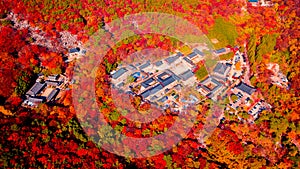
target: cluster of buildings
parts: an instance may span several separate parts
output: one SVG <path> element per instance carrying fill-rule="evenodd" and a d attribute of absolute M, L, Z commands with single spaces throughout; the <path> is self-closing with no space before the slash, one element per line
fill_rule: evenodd
<path fill-rule="evenodd" d="M 183 87 L 189 87 L 191 88 L 197 85 L 198 81 L 194 73 L 194 69 L 196 68 L 196 64 L 203 59 L 204 55 L 200 50 L 195 48 L 189 55 L 185 56 L 180 51 L 164 59 L 160 60 L 153 61 L 147 60 L 143 62 L 139 63 L 134 63 L 126 65 L 121 65 L 118 70 L 111 72 L 111 81 L 114 87 L 129 93 L 133 95 L 138 95 L 142 97 L 143 101 L 152 103 L 163 108 L 171 108 L 175 111 L 179 111 L 186 108 L 190 104 L 194 104 L 199 101 L 196 96 L 191 94 L 184 98 L 182 91 Z"/>
<path fill-rule="evenodd" d="M 271 83 L 280 87 L 284 88 L 289 89 L 289 85 L 287 77 L 284 75 L 280 69 L 279 65 L 275 63 L 268 63 L 267 65 L 267 69 L 271 71 L 274 74 L 270 76 Z"/>
<path fill-rule="evenodd" d="M 250 2 L 252 6 L 272 6 L 273 4 L 271 0 L 248 0 L 249 4 Z"/>
<path fill-rule="evenodd" d="M 243 57 L 241 53 L 237 51 L 234 56 L 233 60 L 228 60 L 220 61 L 217 63 L 213 69 L 212 73 L 197 86 L 197 90 L 203 95 L 215 101 L 217 101 L 219 96 L 220 97 L 222 98 L 226 96 L 224 95 L 228 89 L 228 88 L 232 86 L 242 74 L 242 69 L 236 69 L 236 65 L 245 65 L 245 60 L 242 59 Z M 226 54 L 227 53 L 231 51 L 227 48 L 224 48 L 217 50 L 214 52 L 218 55 Z"/>
<path fill-rule="evenodd" d="M 39 104 L 45 102 L 51 102 L 58 98 L 59 94 L 66 88 L 67 78 L 63 75 L 53 75 L 45 77 L 44 76 L 40 74 L 35 83 L 26 93 L 25 97 L 27 98 L 23 101 L 22 106 L 27 107 L 35 107 Z"/>
<path fill-rule="evenodd" d="M 59 98 L 60 98 L 64 90 L 68 89 L 68 85 L 69 81 L 67 77 L 64 74 L 46 76 L 46 78 L 43 74 L 39 74 L 37 79 L 34 85 L 27 91 L 25 95 L 25 99 L 22 104 L 23 107 L 33 108 L 38 106 L 41 103 L 49 103 L 53 102 Z M 66 54 L 65 62 L 70 62 L 76 59 L 82 58 L 86 53 L 86 50 L 80 47 L 73 47 L 75 48 L 70 48 L 67 55 Z"/>
<path fill-rule="evenodd" d="M 140 96 L 144 102 L 149 102 L 162 108 L 169 108 L 179 112 L 185 109 L 188 105 L 199 103 L 202 97 L 197 96 L 194 94 L 187 93 L 184 89 L 188 88 L 207 98 L 217 101 L 228 97 L 230 101 L 226 108 L 236 110 L 232 113 L 238 113 L 237 108 L 242 108 L 248 112 L 253 118 L 251 119 L 256 119 L 261 111 L 271 107 L 258 97 L 257 90 L 249 84 L 249 80 L 245 81 L 243 76 L 247 67 L 245 55 L 236 50 L 232 59 L 219 61 L 214 66 L 211 72 L 203 79 L 197 79 L 195 75 L 195 68 L 198 63 L 205 59 L 205 56 L 203 48 L 193 48 L 189 54 L 185 55 L 178 51 L 174 54 L 164 59 L 155 61 L 147 60 L 143 62 L 120 65 L 117 70 L 111 72 L 111 80 L 113 88 L 118 89 L 132 95 L 136 95 Z M 233 50 L 226 48 L 221 48 L 223 49 L 214 50 L 212 54 L 217 55 L 227 54 Z"/>
<path fill-rule="evenodd" d="M 67 57 L 65 61 L 66 62 L 70 62 L 74 60 L 75 59 L 79 59 L 83 57 L 86 53 L 86 50 L 80 47 L 76 47 L 74 48 L 70 48 L 68 52 Z"/>
<path fill-rule="evenodd" d="M 241 82 L 233 88 L 231 88 L 231 93 L 230 97 L 232 102 L 228 105 L 235 110 L 239 108 L 241 108 L 245 111 L 250 115 L 253 117 L 249 119 L 245 119 L 251 122 L 258 118 L 259 113 L 260 113 L 264 110 L 269 109 L 272 107 L 262 99 L 261 99 L 257 90 L 253 87 L 243 82 Z"/>
<path fill-rule="evenodd" d="M 169 57 L 159 60 L 148 60 L 144 57 L 144 61 L 119 65 L 118 69 L 111 72 L 111 81 L 113 88 L 117 89 L 132 95 L 141 97 L 143 102 L 149 102 L 163 109 L 170 108 L 174 111 L 180 112 L 187 108 L 191 104 L 195 105 L 203 99 L 208 98 L 217 101 L 229 97 L 230 102 L 227 107 L 236 110 L 241 107 L 256 119 L 261 111 L 270 106 L 262 100 L 257 99 L 256 89 L 242 80 L 246 65 L 245 55 L 236 50 L 233 59 L 219 61 L 215 64 L 207 76 L 203 79 L 199 79 L 194 75 L 198 64 L 206 59 L 205 49 L 209 51 L 205 46 L 199 46 L 184 54 L 183 52 L 177 51 Z M 40 103 L 54 101 L 65 87 L 68 80 L 64 75 L 53 75 L 46 77 L 40 74 L 36 82 L 26 94 L 26 98 L 22 105 L 26 107 L 35 107 Z M 69 50 L 68 58 L 67 62 L 76 58 L 80 58 L 86 54 L 86 50 L 77 47 Z M 222 48 L 210 52 L 215 56 L 219 56 L 233 51 L 229 48 Z M 234 94 L 236 99 L 231 99 Z M 281 78 L 283 82 L 286 79 Z M 186 92 L 190 90 L 195 92 Z"/>
<path fill-rule="evenodd" d="M 195 70 L 198 63 L 205 59 L 205 52 L 206 48 L 201 47 L 193 48 L 190 53 L 185 55 L 178 51 L 174 54 L 164 59 L 152 61 L 148 60 L 140 63 L 133 63 L 124 65 L 120 65 L 116 71 L 111 72 L 111 80 L 113 87 L 134 95 L 138 95 L 142 97 L 143 101 L 158 105 L 164 108 L 172 107 L 174 111 L 179 111 L 185 109 L 190 104 L 196 104 L 200 100 L 195 95 L 191 94 L 186 95 L 186 93 L 182 92 L 182 88 L 190 88 L 202 95 L 217 101 L 217 97 L 224 93 L 227 88 L 228 78 L 231 71 L 232 64 L 228 62 L 218 62 L 214 67 L 212 75 L 208 75 L 204 80 L 198 79 L 195 75 Z M 213 55 L 221 55 L 230 52 L 228 48 L 223 48 L 213 51 Z"/>

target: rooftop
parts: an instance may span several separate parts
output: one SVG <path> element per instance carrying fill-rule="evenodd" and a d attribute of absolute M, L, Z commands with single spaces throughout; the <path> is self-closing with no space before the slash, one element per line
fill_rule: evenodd
<path fill-rule="evenodd" d="M 136 72 L 131 75 L 131 76 L 136 79 L 137 78 L 141 76 L 141 73 L 140 72 Z"/>
<path fill-rule="evenodd" d="M 120 83 L 116 86 L 119 87 L 119 88 L 124 86 L 126 84 L 123 82 Z"/>
<path fill-rule="evenodd" d="M 208 95 L 212 96 L 215 91 L 219 89 L 222 85 L 220 82 L 215 79 L 211 77 L 209 77 L 207 78 L 201 82 L 202 86 L 200 87 L 202 88 L 208 92 L 211 92 Z"/>
<path fill-rule="evenodd" d="M 78 47 L 74 48 L 71 48 L 69 51 L 69 53 L 75 53 L 80 51 L 80 48 Z"/>
<path fill-rule="evenodd" d="M 240 90 L 250 95 L 254 92 L 256 91 L 256 89 L 242 82 L 240 83 L 236 86 L 239 90 Z"/>
<path fill-rule="evenodd" d="M 194 52 L 199 55 L 201 56 L 205 56 L 203 55 L 205 54 L 198 49 L 194 49 Z"/>
<path fill-rule="evenodd" d="M 193 75 L 194 77 L 194 74 L 190 69 L 186 71 L 181 74 L 180 77 L 181 77 L 183 81 L 185 81 L 192 77 Z"/>
<path fill-rule="evenodd" d="M 222 53 L 226 52 L 226 49 L 224 48 L 220 48 L 222 49 L 215 50 L 215 53 L 219 54 Z"/>
<path fill-rule="evenodd" d="M 153 101 L 159 98 L 155 95 L 151 97 L 150 100 Z"/>
<path fill-rule="evenodd" d="M 117 79 L 121 76 L 126 72 L 127 72 L 127 69 L 126 68 L 122 68 L 118 70 L 112 75 L 113 80 L 114 79 Z"/>
<path fill-rule="evenodd" d="M 155 80 L 152 76 L 152 78 L 150 78 L 140 84 L 145 88 L 146 88 L 152 85 L 150 84 L 156 81 Z"/>
<path fill-rule="evenodd" d="M 147 61 L 147 62 L 140 66 L 139 69 L 142 70 L 146 68 L 151 65 L 150 61 Z"/>
<path fill-rule="evenodd" d="M 190 59 L 194 58 L 194 57 L 198 55 L 194 52 L 193 52 L 189 54 L 188 57 Z"/>
<path fill-rule="evenodd" d="M 171 75 L 174 79 L 179 81 L 180 79 L 180 77 L 179 77 L 172 71 L 168 69 L 167 69 L 164 71 Z"/>
<path fill-rule="evenodd" d="M 54 98 L 55 98 L 59 91 L 59 89 L 54 89 L 54 91 L 53 89 L 49 95 L 48 94 L 47 100 L 50 101 Z"/>
<path fill-rule="evenodd" d="M 167 78 L 163 81 L 162 80 L 162 84 L 164 87 L 167 86 L 175 81 L 176 80 L 172 77 L 174 76 L 170 76 Z"/>
<path fill-rule="evenodd" d="M 162 98 L 157 101 L 159 102 L 164 102 L 168 100 L 168 98 L 169 97 L 166 96 L 162 97 Z"/>
<path fill-rule="evenodd" d="M 158 61 L 155 63 L 155 67 L 156 65 L 157 67 L 162 65 L 164 63 L 162 61 Z"/>
<path fill-rule="evenodd" d="M 180 90 L 181 90 L 183 86 L 181 84 L 177 84 L 175 87 L 175 89 L 179 91 Z"/>
<path fill-rule="evenodd" d="M 48 79 L 52 81 L 54 81 L 58 80 L 59 76 L 60 75 L 51 75 L 47 77 L 49 78 Z"/>
<path fill-rule="evenodd" d="M 44 101 L 44 99 L 43 98 L 29 97 L 28 96 L 28 101 L 34 103 L 40 103 Z"/>
<path fill-rule="evenodd" d="M 46 80 L 45 83 L 50 86 L 59 86 L 60 84 L 60 82 L 58 81 Z"/>
<path fill-rule="evenodd" d="M 177 52 L 177 56 L 182 56 L 184 55 L 180 52 Z"/>
<path fill-rule="evenodd" d="M 157 76 L 158 80 L 163 86 L 167 86 L 176 80 L 172 75 L 166 72 L 165 72 L 161 73 L 161 74 Z"/>
<path fill-rule="evenodd" d="M 178 59 L 180 57 L 177 55 L 173 56 L 171 56 L 164 60 L 170 64 L 171 63 L 172 63 Z"/>
<path fill-rule="evenodd" d="M 134 65 L 130 64 L 129 63 L 128 68 L 131 70 L 136 70 L 137 69 Z"/>
<path fill-rule="evenodd" d="M 227 69 L 228 69 L 232 66 L 231 65 L 226 63 L 227 64 L 223 63 L 218 63 L 214 69 L 213 71 L 220 74 L 224 75 L 226 73 Z"/>
<path fill-rule="evenodd" d="M 170 77 L 170 74 L 169 74 L 165 72 L 162 73 L 157 76 L 157 77 L 160 82 L 161 82 L 167 78 Z"/>
<path fill-rule="evenodd" d="M 39 93 L 46 85 L 44 82 L 43 84 L 39 82 L 36 82 L 32 87 L 26 94 L 33 96 Z"/>
<path fill-rule="evenodd" d="M 192 65 L 194 65 L 194 63 L 187 57 L 182 58 L 188 63 Z"/>
<path fill-rule="evenodd" d="M 163 89 L 163 86 L 160 84 L 158 84 L 153 87 L 143 92 L 141 95 L 144 99 L 151 95 L 152 95 L 156 93 L 162 89 Z"/>

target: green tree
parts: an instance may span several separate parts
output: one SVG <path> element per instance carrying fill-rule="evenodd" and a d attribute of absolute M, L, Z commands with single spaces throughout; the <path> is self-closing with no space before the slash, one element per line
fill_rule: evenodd
<path fill-rule="evenodd" d="M 273 51 L 276 44 L 276 39 L 278 35 L 276 34 L 267 34 L 262 37 L 261 42 L 258 46 L 256 50 L 257 50 L 257 52 L 255 60 L 257 62 L 261 62 L 262 60 L 262 56 L 265 54 L 269 53 Z"/>
<path fill-rule="evenodd" d="M 208 75 L 208 73 L 204 65 L 202 66 L 195 72 L 195 76 L 196 76 L 198 80 L 202 80 L 204 78 Z"/>
<path fill-rule="evenodd" d="M 239 98 L 234 94 L 232 94 L 231 97 L 232 101 L 235 101 Z"/>
<path fill-rule="evenodd" d="M 208 36 L 210 39 L 217 38 L 219 42 L 220 43 L 215 44 L 214 46 L 217 48 L 221 48 L 228 45 L 234 46 L 235 45 L 235 41 L 238 36 L 237 30 L 235 25 L 227 21 L 223 18 L 220 17 L 215 20 L 215 23 L 212 29 L 210 30 L 209 31 Z"/>
<path fill-rule="evenodd" d="M 252 34 L 249 40 L 247 54 L 249 59 L 252 64 L 255 62 L 256 48 L 257 39 L 255 35 L 256 34 Z"/>
<path fill-rule="evenodd" d="M 135 78 L 132 76 L 128 76 L 127 79 L 126 83 L 129 84 L 133 82 L 134 82 Z"/>
<path fill-rule="evenodd" d="M 32 83 L 28 82 L 29 81 L 27 80 L 32 78 L 28 73 L 24 72 L 23 71 L 21 76 L 19 76 L 19 78 L 17 80 L 17 88 L 16 86 L 15 91 L 18 95 L 22 95 L 26 93 L 26 92 L 29 88 Z"/>

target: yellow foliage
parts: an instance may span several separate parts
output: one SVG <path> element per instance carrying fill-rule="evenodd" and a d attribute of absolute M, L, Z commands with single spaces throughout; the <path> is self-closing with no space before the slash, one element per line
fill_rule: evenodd
<path fill-rule="evenodd" d="M 241 70 L 241 62 L 239 62 L 241 61 L 237 62 L 235 66 L 236 66 L 236 70 L 239 70 L 237 71 Z"/>
<path fill-rule="evenodd" d="M 192 50 L 189 46 L 185 45 L 183 46 L 178 50 L 181 52 L 185 55 L 187 55 L 191 53 L 192 51 Z"/>
<path fill-rule="evenodd" d="M 1 112 L 5 115 L 10 115 L 10 116 L 14 114 L 9 110 L 7 110 L 2 106 L 0 106 L 0 112 Z"/>

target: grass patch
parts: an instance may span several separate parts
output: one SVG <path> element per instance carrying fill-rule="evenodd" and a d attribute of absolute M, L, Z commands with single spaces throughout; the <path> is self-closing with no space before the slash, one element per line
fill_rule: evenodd
<path fill-rule="evenodd" d="M 236 38 L 238 37 L 238 34 L 235 25 L 227 21 L 220 17 L 216 19 L 215 22 L 214 26 L 207 32 L 209 32 L 207 36 L 210 38 L 208 39 L 212 39 L 216 38 L 219 42 L 212 45 L 217 49 L 222 48 L 228 45 L 234 46 Z"/>
<path fill-rule="evenodd" d="M 234 94 L 231 95 L 231 100 L 234 102 L 238 100 L 238 97 Z"/>
<path fill-rule="evenodd" d="M 178 50 L 181 52 L 185 55 L 187 55 L 193 52 L 192 51 L 192 50 L 189 46 L 185 45 L 183 46 Z"/>
<path fill-rule="evenodd" d="M 232 52 L 228 52 L 230 53 L 224 54 L 219 56 L 220 60 L 227 60 L 232 59 L 232 58 L 234 55 L 234 53 Z"/>
<path fill-rule="evenodd" d="M 195 73 L 195 75 L 199 81 L 203 80 L 208 74 L 208 73 L 204 65 L 202 65 Z"/>
<path fill-rule="evenodd" d="M 258 46 L 256 50 L 257 53 L 256 54 L 255 61 L 261 62 L 262 60 L 262 56 L 268 53 L 271 53 L 273 51 L 276 44 L 276 40 L 278 36 L 278 34 L 267 34 L 262 37 L 261 42 Z"/>
<path fill-rule="evenodd" d="M 217 64 L 217 60 L 208 58 L 205 60 L 205 64 L 207 68 L 208 66 L 208 69 L 212 68 Z"/>

